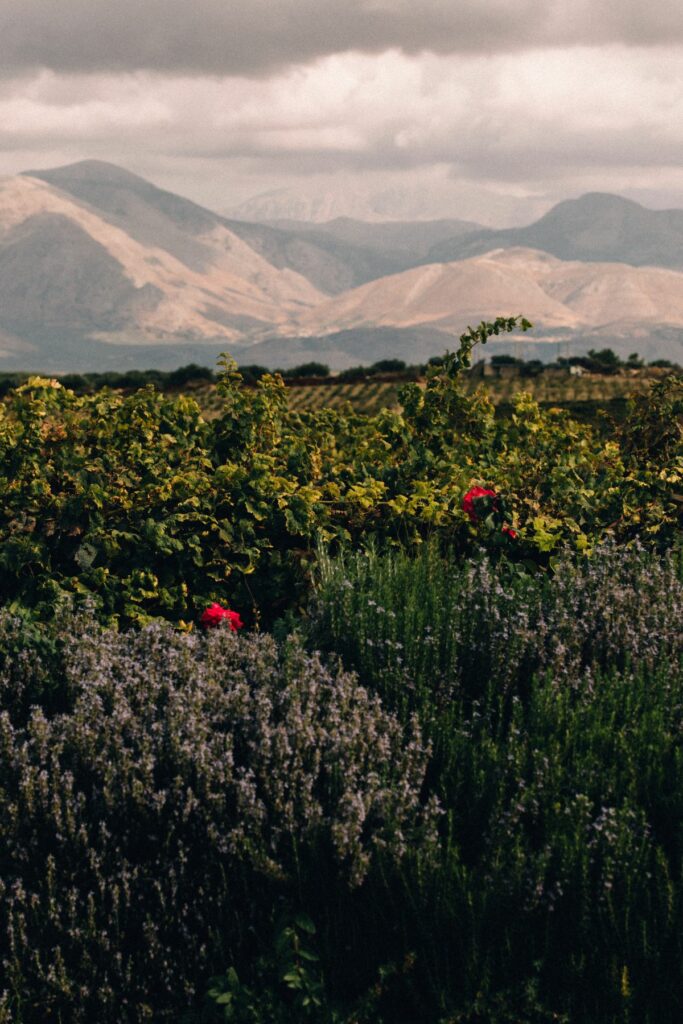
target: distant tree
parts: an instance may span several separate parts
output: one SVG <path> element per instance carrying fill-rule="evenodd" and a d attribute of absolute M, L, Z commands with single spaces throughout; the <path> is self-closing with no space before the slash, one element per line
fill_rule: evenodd
<path fill-rule="evenodd" d="M 402 360 L 389 358 L 380 360 L 374 363 L 368 368 L 368 373 L 372 374 L 399 372 L 406 370 L 406 363 Z"/>
<path fill-rule="evenodd" d="M 348 383 L 366 379 L 368 376 L 368 367 L 358 365 L 356 366 L 350 367 L 340 372 L 337 376 L 337 380 L 342 383 Z"/>
<path fill-rule="evenodd" d="M 617 354 L 610 348 L 606 348 L 601 350 L 590 349 L 587 354 L 587 358 L 589 362 L 588 369 L 594 370 L 594 372 L 611 373 L 617 372 L 623 365 L 621 360 Z"/>
<path fill-rule="evenodd" d="M 29 378 L 29 374 L 19 373 L 2 373 L 0 376 L 0 398 L 8 394 L 11 390 L 24 384 Z"/>
<path fill-rule="evenodd" d="M 523 360 L 508 354 L 500 354 L 491 356 L 491 365 L 494 366 L 521 365 Z"/>
<path fill-rule="evenodd" d="M 256 384 L 261 377 L 271 372 L 264 366 L 257 364 L 248 364 L 246 365 L 241 365 L 237 368 L 242 377 L 245 384 L 250 385 Z"/>
<path fill-rule="evenodd" d="M 522 363 L 520 370 L 521 375 L 527 377 L 535 377 L 542 373 L 544 369 L 544 363 L 539 359 L 532 359 Z"/>
<path fill-rule="evenodd" d="M 60 375 L 58 379 L 64 387 L 73 391 L 77 394 L 83 394 L 90 393 L 96 390 L 91 381 L 84 375 L 75 373 Z"/>
<path fill-rule="evenodd" d="M 639 368 L 644 366 L 644 361 L 637 352 L 629 354 L 625 365 L 629 368 Z"/>
<path fill-rule="evenodd" d="M 192 363 L 178 368 L 167 375 L 167 384 L 172 387 L 182 387 L 192 381 L 200 381 L 213 382 L 214 378 L 213 370 L 207 366 L 202 366 L 195 363 Z"/>
<path fill-rule="evenodd" d="M 286 378 L 292 379 L 310 377 L 328 377 L 330 374 L 330 369 L 328 365 L 314 361 L 301 364 L 290 369 L 282 371 L 282 376 Z"/>

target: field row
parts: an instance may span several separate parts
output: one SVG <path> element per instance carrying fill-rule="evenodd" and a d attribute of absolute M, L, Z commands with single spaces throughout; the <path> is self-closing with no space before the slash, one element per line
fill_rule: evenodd
<path fill-rule="evenodd" d="M 542 375 L 537 377 L 492 379 L 483 380 L 464 375 L 463 386 L 467 393 L 472 393 L 482 384 L 495 405 L 510 403 L 519 392 L 529 392 L 536 401 L 543 403 L 609 402 L 624 398 L 633 393 L 644 393 L 649 387 L 652 381 L 644 377 L 609 376 L 557 377 Z M 372 415 L 384 408 L 399 408 L 399 391 L 402 381 L 379 381 L 367 380 L 347 383 L 312 385 L 292 385 L 287 388 L 289 409 L 295 412 L 316 411 L 327 408 L 340 409 L 349 404 L 355 412 Z M 213 384 L 192 391 L 206 418 L 213 418 L 221 414 L 220 398 Z"/>

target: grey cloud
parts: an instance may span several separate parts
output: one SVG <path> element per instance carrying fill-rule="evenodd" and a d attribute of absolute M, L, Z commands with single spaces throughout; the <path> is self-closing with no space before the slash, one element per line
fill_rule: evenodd
<path fill-rule="evenodd" d="M 453 176 L 488 182 L 532 185 L 596 171 L 620 171 L 628 168 L 644 175 L 648 169 L 680 168 L 683 163 L 683 141 L 662 139 L 654 130 L 645 133 L 637 140 L 629 130 L 615 132 L 608 141 L 599 134 L 570 132 L 560 135 L 549 126 L 537 125 L 527 138 L 512 139 L 506 142 L 485 141 L 475 135 L 467 137 L 464 127 L 457 142 L 450 143 L 443 141 L 409 149 L 398 149 L 389 143 L 371 142 L 360 152 L 314 149 L 286 152 L 255 145 L 246 138 L 233 138 L 229 147 L 207 147 L 191 152 L 194 157 L 217 162 L 248 158 L 253 160 L 260 173 L 313 175 L 343 171 L 361 173 L 365 171 L 407 171 L 439 165 L 451 167 Z M 172 156 L 187 155 L 179 147 Z"/>
<path fill-rule="evenodd" d="M 514 51 L 537 47 L 582 44 L 668 45 L 683 40 L 683 14 L 679 0 L 603 0 L 482 0 L 297 0 L 81 0 L 0 0 L 0 68 L 5 76 L 44 66 L 59 72 L 87 73 L 150 70 L 166 73 L 262 76 L 292 65 L 350 49 L 374 54 L 394 47 L 410 54 L 426 50 L 441 54 Z"/>

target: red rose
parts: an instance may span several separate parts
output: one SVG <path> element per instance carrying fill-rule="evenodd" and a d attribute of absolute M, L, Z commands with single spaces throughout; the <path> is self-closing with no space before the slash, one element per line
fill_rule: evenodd
<path fill-rule="evenodd" d="M 468 516 L 472 522 L 476 522 L 478 517 L 475 506 L 475 500 L 481 498 L 490 496 L 495 499 L 497 496 L 495 491 L 477 486 L 470 489 L 463 498 L 462 505 L 463 510 Z"/>
<path fill-rule="evenodd" d="M 221 621 L 226 620 L 229 622 L 232 631 L 236 631 L 244 626 L 238 613 L 230 610 L 214 603 L 205 610 L 200 619 L 200 623 L 205 627 L 214 627 L 219 625 Z"/>

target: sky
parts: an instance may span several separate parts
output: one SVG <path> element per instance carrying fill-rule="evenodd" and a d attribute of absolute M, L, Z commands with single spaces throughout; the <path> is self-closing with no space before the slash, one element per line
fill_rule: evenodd
<path fill-rule="evenodd" d="M 678 0 L 372 0 L 71 0 L 0 0 L 0 176 L 92 158 L 111 161 L 222 213 L 261 193 L 284 189 L 308 202 L 312 197 L 347 196 L 349 209 L 369 195 L 385 194 L 390 214 L 459 216 L 502 225 L 529 221 L 555 202 L 591 191 L 617 192 L 654 207 L 683 206 L 683 4 Z"/>

